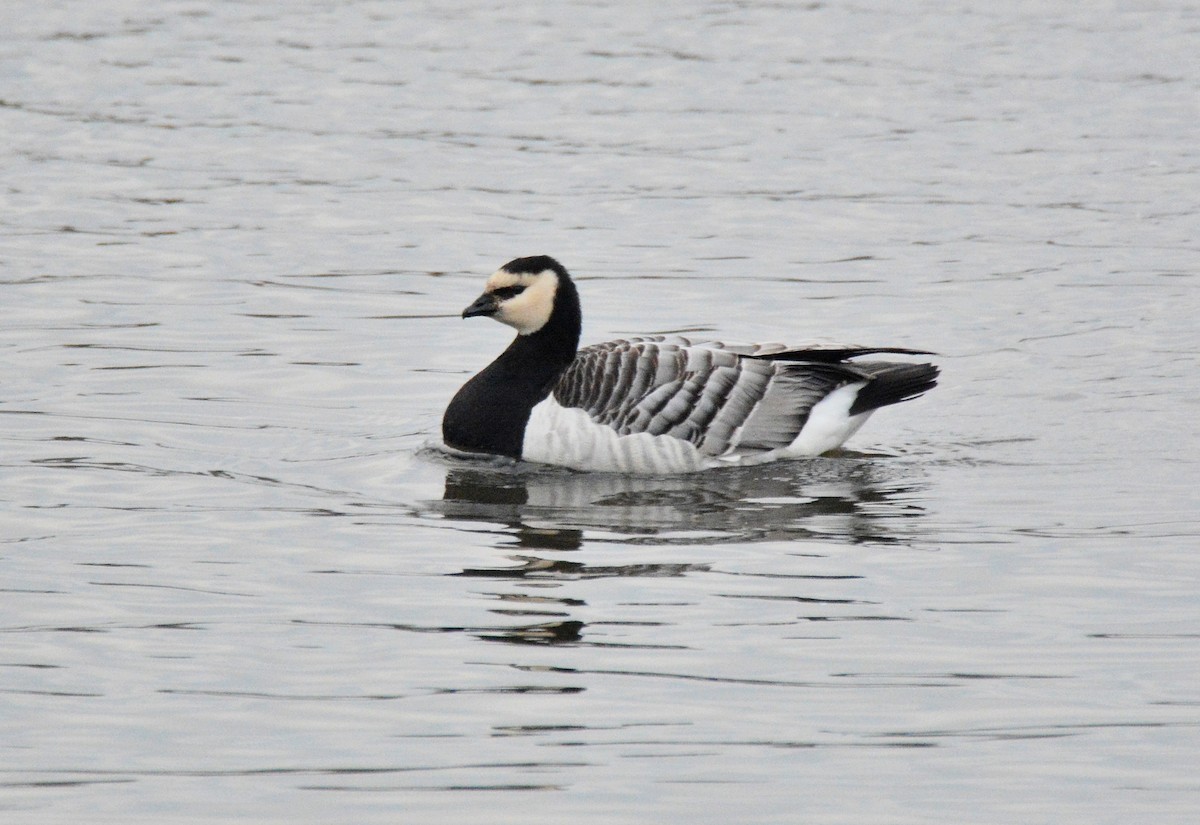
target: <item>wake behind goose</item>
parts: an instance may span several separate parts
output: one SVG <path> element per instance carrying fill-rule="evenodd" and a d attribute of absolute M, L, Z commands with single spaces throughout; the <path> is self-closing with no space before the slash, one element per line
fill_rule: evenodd
<path fill-rule="evenodd" d="M 690 472 L 719 467 L 816 456 L 839 447 L 879 408 L 917 397 L 936 386 L 939 370 L 933 364 L 853 359 L 883 353 L 927 356 L 926 351 L 894 347 L 835 345 L 732 344 L 674 336 L 656 336 L 614 340 L 578 349 L 582 315 L 577 289 L 563 265 L 545 255 L 511 260 L 488 278 L 483 293 L 462 312 L 463 317 L 489 316 L 518 330 L 511 345 L 456 393 L 443 417 L 443 440 L 451 448 L 585 470 L 650 474 Z"/>

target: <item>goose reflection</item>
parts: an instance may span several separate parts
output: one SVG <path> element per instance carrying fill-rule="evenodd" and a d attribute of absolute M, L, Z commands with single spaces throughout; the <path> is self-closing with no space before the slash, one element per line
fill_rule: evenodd
<path fill-rule="evenodd" d="M 656 477 L 607 474 L 586 474 L 526 465 L 449 466 L 442 500 L 427 507 L 449 518 L 503 525 L 504 545 L 518 549 L 567 551 L 579 549 L 585 540 L 625 544 L 684 545 L 821 539 L 851 543 L 889 543 L 903 540 L 909 533 L 909 520 L 923 516 L 919 486 L 908 471 L 888 471 L 876 463 L 849 455 L 805 461 L 801 472 L 787 465 L 730 469 L 701 474 Z"/>
<path fill-rule="evenodd" d="M 592 628 L 578 617 L 586 602 L 572 595 L 571 581 L 612 577 L 676 577 L 710 571 L 710 565 L 662 558 L 661 548 L 771 541 L 804 543 L 804 553 L 814 553 L 813 543 L 893 543 L 911 537 L 923 512 L 921 489 L 912 467 L 891 468 L 862 456 L 848 454 L 804 462 L 680 476 L 632 476 L 578 473 L 535 465 L 458 460 L 448 464 L 442 500 L 423 503 L 422 509 L 493 534 L 505 558 L 494 567 L 468 567 L 453 575 L 496 582 L 479 595 L 496 601 L 488 612 L 519 623 L 465 629 L 481 640 L 519 645 L 672 647 L 657 641 L 626 644 L 613 637 L 611 626 L 625 623 L 609 619 Z M 645 555 L 633 563 L 596 563 L 604 545 L 647 548 Z M 827 603 L 828 599 L 805 592 L 791 597 L 810 604 Z M 570 559 L 569 553 L 582 550 L 581 560 Z"/>
<path fill-rule="evenodd" d="M 527 646 L 632 646 L 639 649 L 677 646 L 646 631 L 635 643 L 612 633 L 613 627 L 627 622 L 612 615 L 593 628 L 579 616 L 588 609 L 574 581 L 613 577 L 681 577 L 710 571 L 710 565 L 662 558 L 661 548 L 768 541 L 804 543 L 805 554 L 815 553 L 814 543 L 893 543 L 912 537 L 924 513 L 919 473 L 912 465 L 849 453 L 807 462 L 739 468 L 684 476 L 634 476 L 587 474 L 528 464 L 495 463 L 490 460 L 446 459 L 445 489 L 441 500 L 422 502 L 421 509 L 493 535 L 504 557 L 496 566 L 464 568 L 453 575 L 492 582 L 478 595 L 494 602 L 487 612 L 506 620 L 500 625 L 460 628 L 485 642 Z M 789 597 L 809 604 L 852 605 L 855 600 L 828 600 L 828 579 L 858 576 L 819 577 L 821 591 L 810 593 L 802 577 L 792 577 Z M 608 565 L 601 547 L 605 545 L 647 548 L 641 559 L 630 563 L 628 552 Z M 580 561 L 569 556 L 581 549 Z"/>

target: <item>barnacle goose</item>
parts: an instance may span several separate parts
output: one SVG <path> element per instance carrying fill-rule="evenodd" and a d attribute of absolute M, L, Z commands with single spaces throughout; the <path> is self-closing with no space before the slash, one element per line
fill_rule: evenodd
<path fill-rule="evenodd" d="M 582 317 L 577 289 L 563 265 L 545 255 L 513 259 L 489 277 L 483 293 L 461 313 L 463 317 L 489 316 L 518 330 L 507 350 L 458 390 L 443 417 L 443 441 L 453 449 L 588 470 L 636 473 L 676 473 L 818 455 L 836 448 L 857 431 L 875 409 L 916 397 L 935 386 L 939 370 L 933 365 L 850 359 L 880 353 L 931 354 L 921 350 L 822 344 L 800 347 L 772 344 L 739 345 L 674 336 L 654 336 L 615 340 L 578 349 Z"/>

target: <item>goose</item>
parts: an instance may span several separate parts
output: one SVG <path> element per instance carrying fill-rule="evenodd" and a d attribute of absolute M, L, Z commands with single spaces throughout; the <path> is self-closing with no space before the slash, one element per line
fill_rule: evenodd
<path fill-rule="evenodd" d="M 443 441 L 452 450 L 569 467 L 575 470 L 645 474 L 679 473 L 821 455 L 843 445 L 876 409 L 917 397 L 936 386 L 939 369 L 932 364 L 852 359 L 875 354 L 930 355 L 926 350 L 838 345 L 732 344 L 674 335 L 658 335 L 614 340 L 579 348 L 582 312 L 577 287 L 564 267 L 551 256 L 540 255 L 510 260 L 487 279 L 483 293 L 461 313 L 463 318 L 488 316 L 516 329 L 516 338 L 494 361 L 464 384 L 449 403 L 442 421 Z"/>

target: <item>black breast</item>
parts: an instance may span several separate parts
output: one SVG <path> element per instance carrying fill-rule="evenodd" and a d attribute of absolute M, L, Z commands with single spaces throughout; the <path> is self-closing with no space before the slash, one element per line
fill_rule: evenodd
<path fill-rule="evenodd" d="M 511 345 L 491 364 L 467 382 L 452 399 L 443 417 L 443 439 L 447 445 L 460 450 L 504 455 L 519 459 L 522 452 L 524 433 L 532 408 L 547 397 L 563 372 L 575 357 L 575 338 L 565 341 L 551 330 L 545 329 L 530 335 L 518 335 Z"/>
<path fill-rule="evenodd" d="M 443 438 L 447 445 L 459 450 L 504 455 L 519 459 L 522 451 L 524 432 L 532 407 L 541 399 L 536 397 L 537 392 L 498 360 L 463 385 L 446 409 L 442 422 Z"/>

